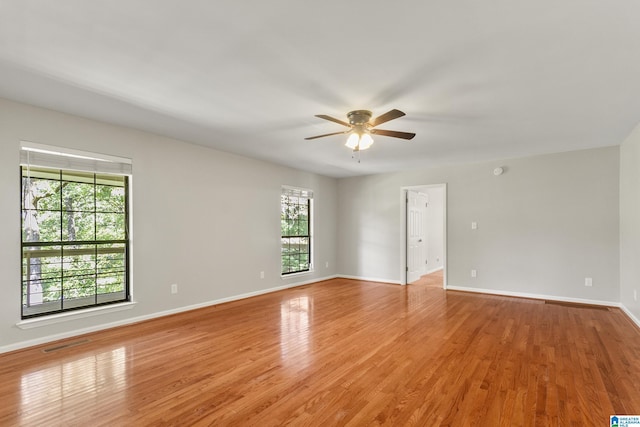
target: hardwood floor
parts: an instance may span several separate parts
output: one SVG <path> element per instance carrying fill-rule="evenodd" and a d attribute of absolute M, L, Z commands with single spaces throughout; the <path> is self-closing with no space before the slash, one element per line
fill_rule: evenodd
<path fill-rule="evenodd" d="M 608 425 L 610 414 L 640 414 L 640 332 L 620 310 L 548 304 L 542 301 L 453 292 L 425 284 L 402 286 L 341 279 L 337 279 L 65 340 L 76 345 L 59 349 L 60 342 L 0 356 L 0 426 L 106 425 L 110 426 L 183 425 L 250 426 L 303 425 L 307 426 L 364 425 L 599 426 Z"/>
<path fill-rule="evenodd" d="M 443 283 L 444 273 L 442 269 L 429 274 L 423 275 L 417 281 L 410 283 L 414 285 L 433 286 L 440 288 L 443 288 Z"/>

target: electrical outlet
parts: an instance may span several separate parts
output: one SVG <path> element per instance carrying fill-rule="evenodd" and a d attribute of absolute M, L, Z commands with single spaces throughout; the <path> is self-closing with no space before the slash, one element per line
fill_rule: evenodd
<path fill-rule="evenodd" d="M 634 289 L 633 294 L 634 301 L 637 301 L 637 290 L 635 290 Z"/>
<path fill-rule="evenodd" d="M 261 271 L 260 274 L 260 279 L 264 279 L 265 278 L 265 274 L 264 271 Z"/>
<path fill-rule="evenodd" d="M 326 261 L 325 266 L 325 268 L 329 268 L 329 263 L 330 262 Z"/>
<path fill-rule="evenodd" d="M 585 286 L 587 287 L 591 287 L 592 285 L 592 278 L 588 277 L 586 277 L 585 280 Z"/>
<path fill-rule="evenodd" d="M 471 229 L 475 230 L 476 228 L 477 230 L 477 222 L 472 222 L 471 225 Z"/>
<path fill-rule="evenodd" d="M 477 271 L 474 269 L 472 269 L 471 272 L 471 277 L 473 278 L 477 277 Z"/>
<path fill-rule="evenodd" d="M 171 284 L 171 294 L 177 294 L 178 292 L 178 284 Z"/>

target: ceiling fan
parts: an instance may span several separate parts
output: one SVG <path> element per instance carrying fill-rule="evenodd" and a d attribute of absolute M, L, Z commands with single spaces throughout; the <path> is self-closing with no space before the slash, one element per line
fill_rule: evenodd
<path fill-rule="evenodd" d="M 324 137 L 341 134 L 350 134 L 345 145 L 354 151 L 359 151 L 367 149 L 373 144 L 373 139 L 371 135 L 378 135 L 411 140 L 416 134 L 412 133 L 379 129 L 375 129 L 375 127 L 386 122 L 405 116 L 405 113 L 397 109 L 393 109 L 372 120 L 372 112 L 368 110 L 355 110 L 347 113 L 348 123 L 327 115 L 315 115 L 320 118 L 340 124 L 349 128 L 348 130 L 309 137 L 304 140 L 311 140 Z"/>

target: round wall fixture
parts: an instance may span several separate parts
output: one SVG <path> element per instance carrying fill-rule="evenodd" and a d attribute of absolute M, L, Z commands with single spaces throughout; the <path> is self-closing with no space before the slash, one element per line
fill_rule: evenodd
<path fill-rule="evenodd" d="M 504 170 L 502 167 L 496 167 L 493 172 L 495 176 L 498 176 L 503 174 Z"/>

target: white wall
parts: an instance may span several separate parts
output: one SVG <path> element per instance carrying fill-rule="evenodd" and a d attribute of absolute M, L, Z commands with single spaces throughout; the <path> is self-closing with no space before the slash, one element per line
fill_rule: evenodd
<path fill-rule="evenodd" d="M 0 287 L 4 296 L 0 300 L 0 352 L 53 339 L 186 307 L 299 282 L 334 276 L 337 270 L 336 248 L 337 180 L 237 156 L 147 133 L 110 125 L 0 99 Z M 137 303 L 132 310 L 112 313 L 25 330 L 15 327 L 20 318 L 20 285 L 19 144 L 22 140 L 124 157 L 133 158 L 133 296 Z M 317 266 L 314 274 L 282 280 L 280 276 L 280 257 L 279 202 L 282 183 L 313 189 L 315 200 L 315 238 L 313 252 Z M 170 295 L 170 283 L 179 283 L 178 295 Z M 265 279 L 259 279 L 260 270 L 265 272 Z"/>
<path fill-rule="evenodd" d="M 636 322 L 640 326 L 640 124 L 620 146 L 620 301 L 627 313 L 634 317 Z M 637 295 L 634 299 L 634 290 Z"/>
<path fill-rule="evenodd" d="M 434 272 L 443 268 L 444 252 L 444 232 L 444 186 L 438 186 L 436 187 L 426 187 L 423 191 L 427 194 L 428 200 L 428 207 L 426 213 L 426 224 L 425 228 L 427 235 L 427 257 L 428 263 L 426 266 L 426 273 Z"/>
<path fill-rule="evenodd" d="M 605 302 L 619 302 L 619 147 L 604 148 L 461 166 L 342 179 L 338 182 L 338 214 L 339 273 L 351 276 L 376 278 L 400 282 L 401 242 L 400 187 L 447 183 L 448 217 L 447 270 L 449 288 L 455 287 Z M 504 166 L 506 173 L 495 177 L 492 172 L 496 166 Z M 585 276 L 593 278 L 593 287 L 584 287 Z M 470 269 L 477 269 L 478 275 L 474 280 L 470 276 Z M 478 222 L 478 230 L 471 230 L 471 221 Z"/>
<path fill-rule="evenodd" d="M 640 282 L 640 269 L 636 266 L 640 250 L 640 172 L 640 131 L 636 130 L 621 146 L 494 162 L 336 180 L 145 133 L 0 99 L 0 290 L 0 352 L 222 299 L 338 274 L 400 282 L 401 242 L 400 187 L 448 183 L 448 285 L 453 287 L 609 302 L 621 302 L 638 318 L 640 307 L 631 294 Z M 19 144 L 23 140 L 133 158 L 133 287 L 136 306 L 131 310 L 107 314 L 26 330 L 15 327 L 20 317 L 20 287 Z M 312 188 L 316 199 L 314 256 L 317 268 L 313 275 L 282 280 L 279 274 L 279 191 L 282 184 Z M 506 173 L 496 178 L 491 172 L 497 166 L 505 166 Z M 169 284 L 179 283 L 180 294 L 170 295 Z M 584 277 L 593 277 L 593 287 L 584 287 Z M 471 279 L 469 273 L 475 267 L 479 277 Z M 478 230 L 471 231 L 471 221 L 478 221 Z M 265 280 L 259 280 L 259 271 L 265 271 Z"/>

